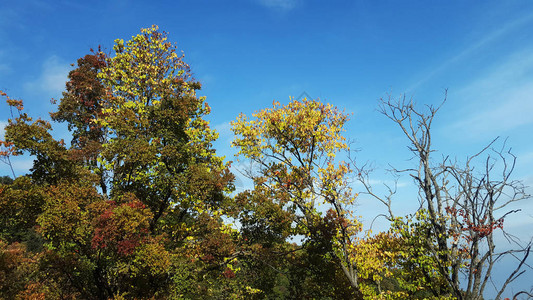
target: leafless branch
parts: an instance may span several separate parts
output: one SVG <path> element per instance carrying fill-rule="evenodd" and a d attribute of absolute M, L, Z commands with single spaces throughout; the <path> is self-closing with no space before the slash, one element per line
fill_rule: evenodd
<path fill-rule="evenodd" d="M 450 160 L 448 156 L 444 156 L 441 163 L 436 165 L 432 158 L 433 151 L 431 130 L 434 118 L 446 100 L 447 91 L 443 100 L 438 106 L 426 105 L 422 111 L 418 109 L 412 99 L 407 100 L 404 95 L 397 100 L 390 97 L 382 99 L 379 111 L 389 119 L 396 123 L 409 142 L 408 148 L 416 159 L 417 167 L 402 169 L 391 169 L 397 173 L 408 173 L 419 188 L 419 199 L 421 207 L 427 210 L 432 228 L 431 240 L 436 242 L 431 248 L 441 265 L 440 271 L 449 284 L 449 288 L 458 299 L 481 299 L 486 283 L 490 281 L 493 266 L 504 255 L 514 255 L 515 249 L 497 254 L 493 233 L 497 229 L 503 228 L 503 222 L 506 217 L 521 210 L 515 209 L 496 214 L 497 211 L 505 209 L 510 203 L 530 198 L 522 182 L 510 180 L 516 164 L 516 156 L 506 147 L 506 140 L 497 148 L 499 137 L 494 139 L 472 156 L 468 156 L 463 164 Z M 506 286 L 523 273 L 530 248 L 525 249 L 520 242 L 504 231 L 505 237 L 520 247 L 515 252 L 527 252 L 524 257 L 502 287 L 498 296 L 505 290 Z M 363 168 L 360 172 L 360 181 L 367 192 L 389 209 L 389 215 L 393 216 L 391 209 L 391 197 L 377 197 L 368 183 L 368 172 Z M 449 243 L 452 238 L 462 237 L 462 247 L 468 250 L 468 256 L 460 255 L 457 243 Z M 469 282 L 460 285 L 458 273 L 464 273 Z M 389 188 L 390 196 L 394 194 L 394 189 Z M 464 285 L 467 290 L 461 290 Z"/>

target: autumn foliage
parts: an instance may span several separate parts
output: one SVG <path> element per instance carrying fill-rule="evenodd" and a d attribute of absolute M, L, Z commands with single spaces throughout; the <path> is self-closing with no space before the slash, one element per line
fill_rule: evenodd
<path fill-rule="evenodd" d="M 197 95 L 201 85 L 194 77 L 182 53 L 156 25 L 127 40 L 117 39 L 110 54 L 100 47 L 79 59 L 71 72 L 56 110 L 50 113 L 52 122 L 65 122 L 72 136 L 71 141 L 56 140 L 52 133 L 53 123 L 41 117 L 32 117 L 25 112 L 23 102 L 0 91 L 11 113 L 0 148 L 0 157 L 8 166 L 13 155 L 30 155 L 34 160 L 29 174 L 2 178 L 0 185 L 0 299 L 478 299 L 483 290 L 458 285 L 459 273 L 470 274 L 469 282 L 481 282 L 479 273 L 490 277 L 490 270 L 480 263 L 482 242 L 487 242 L 489 254 L 494 256 L 493 233 L 503 229 L 506 214 L 495 215 L 494 181 L 470 177 L 469 169 L 454 169 L 447 174 L 464 184 L 463 176 L 478 184 L 476 192 L 488 198 L 463 197 L 474 187 L 459 189 L 454 202 L 447 206 L 433 198 L 451 192 L 451 187 L 433 186 L 424 178 L 414 176 L 431 205 L 404 217 L 395 217 L 389 207 L 390 228 L 386 232 L 365 233 L 356 204 L 359 194 L 353 191 L 353 181 L 359 178 L 370 193 L 365 170 L 355 164 L 344 131 L 350 115 L 338 108 L 315 99 L 292 99 L 285 105 L 278 102 L 249 116 L 242 113 L 231 123 L 238 160 L 250 167 L 241 171 L 253 182 L 249 189 L 236 193 L 229 163 L 212 146 L 218 135 L 207 120 L 211 110 L 205 98 Z M 434 170 L 421 161 L 428 177 Z M 399 125 L 411 115 L 401 115 Z"/>

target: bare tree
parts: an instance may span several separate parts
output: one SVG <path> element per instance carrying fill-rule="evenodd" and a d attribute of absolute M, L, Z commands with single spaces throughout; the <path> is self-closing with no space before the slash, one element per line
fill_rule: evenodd
<path fill-rule="evenodd" d="M 479 152 L 469 157 L 462 164 L 446 156 L 437 163 L 433 158 L 435 151 L 432 147 L 431 129 L 434 118 L 446 99 L 438 106 L 426 106 L 424 110 L 417 109 L 412 101 L 403 97 L 397 100 L 390 97 L 386 99 L 381 99 L 380 112 L 397 124 L 409 141 L 408 149 L 412 152 L 416 166 L 412 168 L 402 170 L 394 169 L 395 174 L 408 173 L 419 189 L 420 208 L 427 210 L 431 227 L 431 237 L 425 237 L 431 253 L 438 263 L 438 269 L 430 271 L 439 273 L 447 282 L 447 293 L 461 299 L 482 299 L 487 284 L 491 282 L 494 266 L 505 257 L 512 256 L 518 260 L 516 269 L 508 276 L 503 285 L 497 288 L 497 300 L 502 295 L 509 283 L 523 274 L 531 244 L 524 245 L 503 230 L 503 222 L 509 215 L 520 211 L 510 209 L 509 204 L 529 197 L 522 182 L 511 179 L 517 158 L 507 149 L 504 141 L 502 148 L 495 148 L 499 141 L 498 137 Z M 396 187 L 388 187 L 389 194 L 385 196 L 378 195 L 369 183 L 369 169 L 359 168 L 359 179 L 368 193 L 387 207 L 389 221 L 395 218 L 391 206 Z M 496 248 L 495 235 L 500 229 L 504 236 L 516 246 L 514 250 Z"/>

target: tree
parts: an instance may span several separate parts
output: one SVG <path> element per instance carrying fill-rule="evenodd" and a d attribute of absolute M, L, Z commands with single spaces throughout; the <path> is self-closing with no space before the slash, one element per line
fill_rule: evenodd
<path fill-rule="evenodd" d="M 243 235 L 254 237 L 253 232 L 269 235 L 273 241 L 280 239 L 284 241 L 302 235 L 304 248 L 319 247 L 322 259 L 334 261 L 337 268 L 342 269 L 347 288 L 355 292 L 359 289 L 358 276 L 350 249 L 355 235 L 361 228 L 349 210 L 355 199 L 348 185 L 347 175 L 351 172 L 349 164 L 335 158 L 339 152 L 349 150 L 341 131 L 349 116 L 328 104 L 323 104 L 316 100 L 305 99 L 301 101 L 292 100 L 286 107 L 275 101 L 272 109 L 265 109 L 253 114 L 253 120 L 242 114 L 231 125 L 236 137 L 232 145 L 239 149 L 238 153 L 251 161 L 253 165 L 246 173 L 254 182 L 254 191 L 241 195 L 252 203 L 262 201 L 252 215 L 240 215 L 244 226 Z M 318 209 L 320 205 L 324 205 L 322 212 Z M 322 213 L 329 209 L 327 216 Z"/>
<path fill-rule="evenodd" d="M 42 206 L 44 202 L 44 192 L 41 187 L 33 185 L 27 176 L 19 176 L 12 184 L 8 185 L 0 184 L 0 238 L 10 243 L 17 242 L 36 242 L 36 237 L 34 229 L 37 218 L 42 211 Z M 32 251 L 34 247 L 39 248 L 40 245 L 32 244 L 26 246 Z"/>
<path fill-rule="evenodd" d="M 43 281 L 47 280 L 45 276 L 37 276 L 38 272 L 38 262 L 40 257 L 40 253 L 34 253 L 27 250 L 24 244 L 16 242 L 14 243 L 7 243 L 0 239 L 0 297 L 3 299 L 21 299 L 28 300 L 33 299 L 44 300 L 46 295 L 42 291 Z"/>
<path fill-rule="evenodd" d="M 7 185 L 12 184 L 14 180 L 11 177 L 7 176 L 3 176 L 1 177 L 0 178 L 0 184 L 4 184 Z"/>
<path fill-rule="evenodd" d="M 212 147 L 212 142 L 218 137 L 204 117 L 211 111 L 204 98 L 196 95 L 200 85 L 193 77 L 182 55 L 178 55 L 176 46 L 167 41 L 167 34 L 152 26 L 126 42 L 117 39 L 112 57 L 105 54 L 100 49 L 79 59 L 76 68 L 71 73 L 57 111 L 51 114 L 53 120 L 67 123 L 73 135 L 70 146 L 51 135 L 52 124 L 39 118 L 35 120 L 23 112 L 22 100 L 15 100 L 2 93 L 15 115 L 9 120 L 0 155 L 4 157 L 26 153 L 36 157 L 29 177 L 19 177 L 13 184 L 0 186 L 0 211 L 11 214 L 2 219 L 2 237 L 11 242 L 26 242 L 19 236 L 27 230 L 34 230 L 41 240 L 35 277 L 41 279 L 40 284 L 27 287 L 29 295 L 43 293 L 52 298 L 83 298 L 88 299 L 169 297 L 231 297 L 248 293 L 247 286 L 235 283 L 232 267 L 235 263 L 235 244 L 238 238 L 234 230 L 223 222 L 224 207 L 230 199 L 226 195 L 232 188 L 233 176 Z M 188 277 L 174 275 L 184 269 L 189 269 Z M 217 289 L 212 289 L 213 282 L 218 282 Z"/>
<path fill-rule="evenodd" d="M 415 167 L 404 170 L 394 170 L 398 173 L 408 173 L 419 189 L 420 206 L 426 216 L 425 234 L 421 236 L 427 249 L 427 258 L 437 263 L 434 267 L 420 270 L 425 277 L 430 277 L 434 271 L 446 280 L 444 287 L 432 290 L 436 296 L 449 294 L 459 299 L 482 299 L 487 284 L 491 279 L 493 268 L 503 257 L 523 253 L 516 268 L 498 290 L 497 299 L 501 296 L 508 284 L 523 273 L 522 269 L 530 250 L 530 245 L 515 244 L 520 248 L 511 250 L 496 248 L 495 235 L 499 229 L 506 236 L 503 226 L 504 221 L 509 215 L 518 212 L 507 207 L 510 203 L 529 198 L 522 182 L 510 179 L 517 158 L 503 145 L 500 149 L 495 148 L 498 139 L 493 141 L 478 153 L 467 158 L 463 165 L 446 157 L 440 162 L 435 162 L 431 128 L 434 118 L 441 107 L 428 106 L 426 111 L 418 110 L 412 101 L 406 101 L 405 97 L 398 101 L 392 99 L 382 100 L 381 112 L 400 127 L 402 132 L 409 140 L 409 149 L 418 163 Z M 399 221 L 392 213 L 391 204 L 392 193 L 385 197 L 376 196 L 368 182 L 368 171 L 361 167 L 359 178 L 368 192 L 388 207 L 390 220 Z"/>
<path fill-rule="evenodd" d="M 100 48 L 96 52 L 91 49 L 91 53 L 77 60 L 77 68 L 69 72 L 68 76 L 69 80 L 66 84 L 66 89 L 58 105 L 57 111 L 50 113 L 52 120 L 59 122 L 66 122 L 70 131 L 72 131 L 72 138 L 70 152 L 70 158 L 75 161 L 89 168 L 98 178 L 98 184 L 101 189 L 103 194 L 108 194 L 107 180 L 104 166 L 98 158 L 107 140 L 105 128 L 95 123 L 95 120 L 102 117 L 102 109 L 106 102 L 106 88 L 98 77 L 98 75 L 107 64 L 109 58 Z"/>
<path fill-rule="evenodd" d="M 109 58 L 100 51 L 78 61 L 78 68 L 70 73 L 67 89 L 56 113 L 52 114 L 55 120 L 68 122 L 73 131 L 73 144 L 77 154 L 82 152 L 86 162 L 100 178 L 100 185 L 105 195 L 107 191 L 111 196 L 131 192 L 150 208 L 154 215 L 151 224 L 151 229 L 155 230 L 158 221 L 170 207 L 181 207 L 186 211 L 204 203 L 215 204 L 223 199 L 222 193 L 232 178 L 221 158 L 217 157 L 211 145 L 218 135 L 209 128 L 209 122 L 202 118 L 211 111 L 204 98 L 196 96 L 196 90 L 200 89 L 200 84 L 192 78 L 189 67 L 177 52 L 176 46 L 167 41 L 167 34 L 158 30 L 157 26 L 145 29 L 130 41 L 116 40 L 114 57 Z"/>
<path fill-rule="evenodd" d="M 81 167 L 76 165 L 70 158 L 68 151 L 63 140 L 55 140 L 50 132 L 52 128 L 51 123 L 40 118 L 35 120 L 27 114 L 23 112 L 24 107 L 22 100 L 16 100 L 11 98 L 4 93 L 0 91 L 0 96 L 6 97 L 6 101 L 10 108 L 12 117 L 8 120 L 8 124 L 5 129 L 5 141 L 0 142 L 7 149 L 0 152 L 0 156 L 5 157 L 9 161 L 9 157 L 23 154 L 25 152 L 35 157 L 30 176 L 34 182 L 41 184 L 56 184 L 62 179 L 72 179 L 81 176 L 81 173 L 86 173 Z M 16 110 L 16 115 L 12 112 Z"/>
<path fill-rule="evenodd" d="M 440 273 L 436 271 L 440 263 L 437 257 L 431 255 L 431 245 L 436 242 L 431 238 L 431 225 L 428 219 L 427 211 L 421 209 L 414 214 L 406 217 L 398 217 L 392 220 L 390 230 L 372 235 L 359 239 L 354 250 L 357 254 L 356 261 L 360 274 L 363 293 L 366 298 L 374 298 L 385 297 L 389 299 L 443 299 L 454 298 L 446 296 L 448 289 L 446 278 Z"/>

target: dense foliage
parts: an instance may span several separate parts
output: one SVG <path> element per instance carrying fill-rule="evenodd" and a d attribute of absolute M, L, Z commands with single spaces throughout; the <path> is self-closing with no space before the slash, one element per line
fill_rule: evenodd
<path fill-rule="evenodd" d="M 69 74 L 64 93 L 51 117 L 54 122 L 66 122 L 72 135 L 70 143 L 53 138 L 51 123 L 41 118 L 35 119 L 24 112 L 23 102 L 1 92 L 13 115 L 5 129 L 5 140 L 0 142 L 0 155 L 8 163 L 11 156 L 29 154 L 35 159 L 29 174 L 13 178 L 4 175 L 0 182 L 0 299 L 363 299 L 448 298 L 477 299 L 478 294 L 457 284 L 458 273 L 472 268 L 471 259 L 480 255 L 473 241 L 485 240 L 502 227 L 505 214 L 496 218 L 490 210 L 481 221 L 472 214 L 492 209 L 475 203 L 444 207 L 437 213 L 430 207 L 403 218 L 390 215 L 391 226 L 387 232 L 365 235 L 354 211 L 357 194 L 352 191 L 351 179 L 359 177 L 371 195 L 371 190 L 364 180 L 368 174 L 349 159 L 349 146 L 343 134 L 348 115 L 334 106 L 310 99 L 292 100 L 286 105 L 275 102 L 272 108 L 257 111 L 251 118 L 241 114 L 232 124 L 239 159 L 250 162 L 250 168 L 242 171 L 254 182 L 251 189 L 235 194 L 230 166 L 211 146 L 218 136 L 206 119 L 211 107 L 196 92 L 201 88 L 174 44 L 167 40 L 167 34 L 153 25 L 128 41 L 116 40 L 111 55 L 99 49 L 79 59 L 76 66 Z M 455 169 L 457 177 L 468 175 Z"/>

